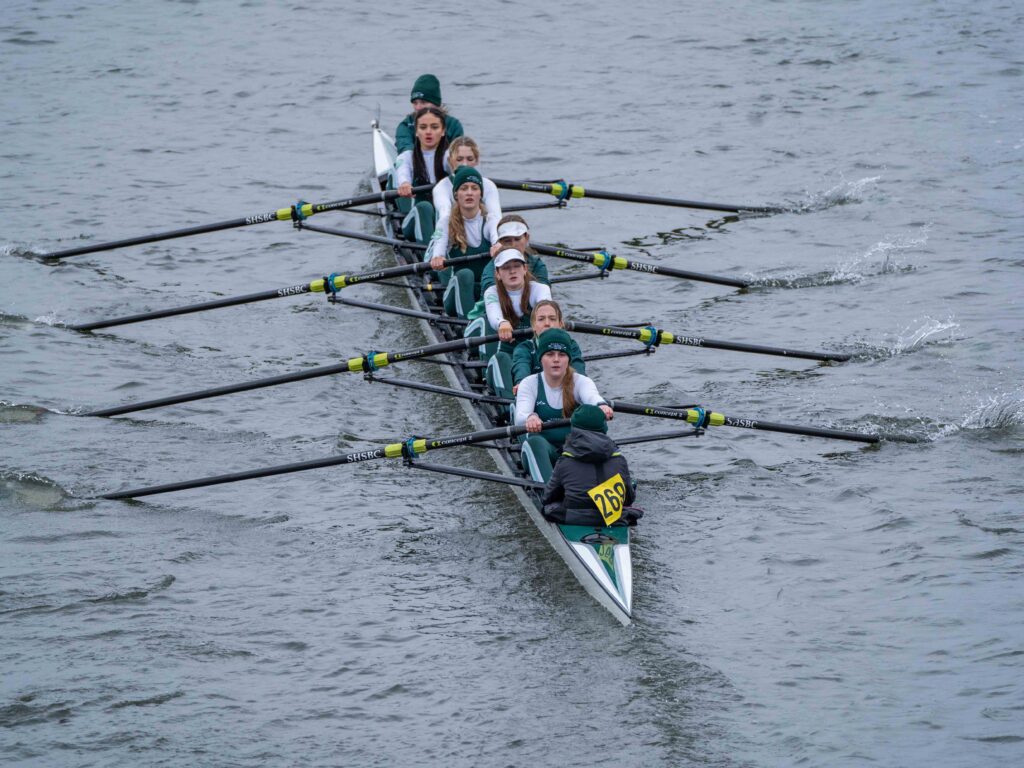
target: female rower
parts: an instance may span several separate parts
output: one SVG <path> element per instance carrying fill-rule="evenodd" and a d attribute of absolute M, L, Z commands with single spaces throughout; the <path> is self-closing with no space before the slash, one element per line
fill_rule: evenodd
<path fill-rule="evenodd" d="M 522 253 L 526 257 L 528 270 L 537 279 L 546 284 L 550 284 L 547 267 L 530 246 L 529 229 L 524 218 L 516 214 L 508 214 L 500 218 L 496 229 L 497 241 L 492 241 L 491 256 L 495 257 L 499 252 L 508 248 L 514 248 Z M 491 264 L 486 266 L 481 278 L 481 290 L 485 290 L 489 286 L 494 284 L 494 266 Z"/>
<path fill-rule="evenodd" d="M 440 273 L 446 288 L 443 301 L 447 314 L 464 318 L 476 302 L 479 295 L 479 281 L 484 266 L 489 260 L 491 243 L 485 231 L 486 208 L 481 204 L 484 186 L 481 174 L 474 167 L 462 166 L 452 175 L 452 184 L 455 200 L 447 221 L 448 240 L 451 245 L 445 256 L 433 255 L 430 259 L 431 268 L 439 272 L 444 269 L 445 258 L 477 256 L 475 260 L 457 268 L 449 268 Z"/>
<path fill-rule="evenodd" d="M 563 450 L 543 491 L 543 514 L 547 519 L 561 524 L 605 526 L 611 524 L 634 525 L 644 512 L 630 506 L 635 498 L 635 490 L 630 476 L 628 464 L 615 443 L 607 435 L 607 420 L 600 408 L 592 405 L 581 405 L 572 413 L 571 430 L 563 445 Z"/>
<path fill-rule="evenodd" d="M 429 244 L 425 258 L 430 259 L 436 256 L 445 256 L 449 249 L 448 223 L 454 200 L 452 176 L 447 176 L 439 181 L 435 186 L 432 193 L 433 203 L 436 214 L 436 224 L 433 237 Z M 500 198 L 496 185 L 491 180 L 481 176 L 483 184 L 482 201 L 485 212 L 485 224 L 488 242 L 497 243 L 497 225 L 502 216 Z M 480 156 L 479 147 L 472 138 L 461 136 L 451 141 L 448 150 L 448 163 L 453 173 L 459 168 L 465 166 L 478 168 Z"/>
<path fill-rule="evenodd" d="M 447 107 L 442 104 L 440 85 L 438 79 L 433 74 L 424 74 L 417 78 L 413 86 L 410 98 L 413 111 L 400 122 L 395 131 L 395 143 L 398 154 L 413 149 L 415 142 L 415 113 L 421 109 L 431 105 L 439 108 L 444 114 L 446 134 L 450 140 L 463 135 L 463 127 L 459 120 L 449 115 Z"/>
<path fill-rule="evenodd" d="M 541 431 L 544 422 L 570 416 L 580 404 L 597 405 L 609 421 L 615 414 L 600 395 L 593 381 L 585 375 L 575 373 L 569 364 L 570 338 L 568 333 L 562 329 L 551 328 L 543 332 L 537 341 L 543 371 L 523 378 L 516 396 L 514 421 L 517 426 L 525 426 L 529 434 L 522 447 L 521 458 L 522 465 L 535 481 L 548 482 L 554 464 L 569 432 L 568 427 Z"/>
<path fill-rule="evenodd" d="M 445 132 L 443 112 L 437 107 L 430 106 L 420 109 L 415 116 L 416 135 L 414 148 L 404 152 L 398 156 L 393 173 L 393 179 L 400 198 L 413 198 L 412 186 L 433 185 L 447 173 L 449 168 L 445 152 L 448 142 Z M 415 203 L 408 212 L 400 203 L 400 210 L 408 213 L 401 225 L 407 239 L 426 244 L 434 234 L 435 214 L 430 193 L 417 195 Z"/>
<path fill-rule="evenodd" d="M 519 382 L 527 376 L 541 371 L 540 357 L 538 353 L 536 340 L 547 328 L 564 328 L 563 317 L 560 305 L 552 299 L 543 299 L 534 304 L 530 317 L 530 323 L 535 337 L 521 340 L 515 345 L 510 359 L 505 353 L 492 355 L 485 370 L 485 378 L 492 392 L 498 396 L 511 399 L 516 394 Z M 576 373 L 586 375 L 586 365 L 579 347 L 575 340 L 570 338 L 570 365 Z"/>

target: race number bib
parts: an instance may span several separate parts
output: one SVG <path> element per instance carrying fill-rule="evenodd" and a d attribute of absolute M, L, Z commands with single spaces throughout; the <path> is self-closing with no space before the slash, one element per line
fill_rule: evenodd
<path fill-rule="evenodd" d="M 625 505 L 626 487 L 621 474 L 617 473 L 604 482 L 588 490 L 587 493 L 594 502 L 603 519 L 606 526 L 611 525 L 620 518 Z"/>

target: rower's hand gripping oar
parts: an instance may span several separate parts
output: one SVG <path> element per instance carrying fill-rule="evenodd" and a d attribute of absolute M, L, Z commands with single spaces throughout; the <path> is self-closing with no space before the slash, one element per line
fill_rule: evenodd
<path fill-rule="evenodd" d="M 323 203 L 307 203 L 300 201 L 294 205 L 267 212 L 257 213 L 235 219 L 140 236 L 42 254 L 42 258 L 56 260 L 86 254 L 155 242 L 265 223 L 272 221 L 290 221 L 299 222 L 310 216 L 320 213 L 339 210 L 391 199 L 399 195 L 395 189 Z M 427 193 L 432 189 L 432 185 L 422 185 L 413 188 L 413 194 Z"/>
<path fill-rule="evenodd" d="M 603 270 L 623 269 L 701 282 L 711 283 L 744 289 L 750 286 L 749 282 L 740 279 L 725 277 L 632 261 L 601 251 L 590 253 L 540 244 L 532 244 L 533 249 L 541 254 L 594 265 Z"/>
<path fill-rule="evenodd" d="M 808 427 L 761 421 L 754 419 L 733 417 L 700 408 L 692 408 L 681 410 L 617 401 L 608 401 L 615 412 L 662 418 L 681 420 L 701 428 L 724 426 L 842 440 L 872 444 L 880 443 L 880 435 L 824 428 Z"/>
<path fill-rule="evenodd" d="M 318 367 L 292 373 L 151 400 L 87 412 L 79 415 L 86 416 L 108 417 L 220 396 L 341 373 L 371 373 L 390 364 L 466 349 L 470 349 L 498 341 L 498 334 L 485 336 L 462 338 L 447 342 L 398 352 L 370 352 L 360 357 L 353 357 L 340 364 Z M 518 329 L 512 332 L 514 338 L 525 338 L 532 335 L 532 329 Z"/>
<path fill-rule="evenodd" d="M 815 352 L 726 341 L 719 341 L 697 336 L 678 335 L 649 326 L 640 329 L 598 325 L 574 321 L 565 321 L 566 330 L 616 337 L 637 339 L 649 347 L 665 344 L 672 344 L 768 355 L 805 359 L 827 362 L 844 362 L 849 360 L 852 355 L 837 353 Z"/>
<path fill-rule="evenodd" d="M 558 198 L 560 202 L 570 199 L 588 198 L 657 205 L 734 213 L 748 212 L 765 214 L 786 212 L 784 208 L 769 206 L 754 206 L 686 200 L 653 196 L 602 191 L 560 181 L 547 183 L 490 179 L 499 188 L 551 194 Z"/>
<path fill-rule="evenodd" d="M 405 458 L 410 460 L 431 450 L 467 445 L 502 438 L 512 438 L 526 433 L 526 427 L 509 426 L 482 431 L 437 438 L 410 438 L 406 441 L 393 443 L 372 450 L 355 452 L 303 462 L 288 464 L 161 485 L 121 491 L 100 495 L 104 499 L 124 499 L 190 489 L 251 479 L 379 459 L 390 459 Z M 544 423 L 542 430 L 565 427 L 570 424 L 570 419 L 559 419 Z"/>
<path fill-rule="evenodd" d="M 311 293 L 328 293 L 333 295 L 343 288 L 361 283 L 375 282 L 394 277 L 425 272 L 431 269 L 429 262 L 417 263 L 350 275 L 334 274 L 306 283 L 244 295 L 231 297 L 105 320 L 67 326 L 70 330 L 89 331 L 221 308 Z M 456 266 L 481 259 L 479 255 L 455 257 L 446 261 L 446 266 Z"/>

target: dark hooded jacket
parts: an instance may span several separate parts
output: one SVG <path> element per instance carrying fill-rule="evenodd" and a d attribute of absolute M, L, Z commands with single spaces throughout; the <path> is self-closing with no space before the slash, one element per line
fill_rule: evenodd
<path fill-rule="evenodd" d="M 550 520 L 566 524 L 591 525 L 603 525 L 603 520 L 596 505 L 587 492 L 617 474 L 621 475 L 625 485 L 625 506 L 630 506 L 635 499 L 635 493 L 626 460 L 619 451 L 614 441 L 605 434 L 573 427 L 566 439 L 563 450 L 543 491 L 544 515 Z M 623 514 L 623 523 L 634 524 L 643 512 L 637 510 Z"/>

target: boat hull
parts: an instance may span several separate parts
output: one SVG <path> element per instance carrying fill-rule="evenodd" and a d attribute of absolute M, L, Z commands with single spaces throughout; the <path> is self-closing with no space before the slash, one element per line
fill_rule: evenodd
<path fill-rule="evenodd" d="M 560 525 L 544 519 L 538 493 L 518 486 L 509 486 L 528 515 L 553 548 L 565 561 L 574 575 L 587 592 L 623 624 L 629 625 L 632 615 L 632 567 L 630 551 L 630 530 L 627 526 L 601 527 Z M 374 173 L 374 189 L 384 189 L 389 171 L 394 165 L 397 154 L 392 140 L 374 123 L 373 128 Z M 475 429 L 489 429 L 494 427 L 495 406 L 481 406 L 473 401 L 459 398 L 459 402 Z M 458 365 L 441 365 L 450 387 L 472 392 L 470 375 L 480 382 L 479 368 L 469 371 Z M 513 477 L 524 477 L 513 451 L 491 448 L 488 452 L 501 473 Z M 428 302 L 416 281 L 420 279 L 414 276 L 406 279 L 406 292 L 412 306 L 423 311 L 437 311 L 438 307 Z M 402 233 L 392 217 L 395 207 L 383 201 L 380 205 L 386 236 L 401 239 Z M 423 330 L 432 343 L 450 340 L 455 332 L 446 332 L 425 320 L 420 320 Z M 396 259 L 401 263 L 412 263 L 420 259 L 417 251 L 396 247 Z M 461 359 L 453 354 L 447 358 L 456 363 Z"/>

